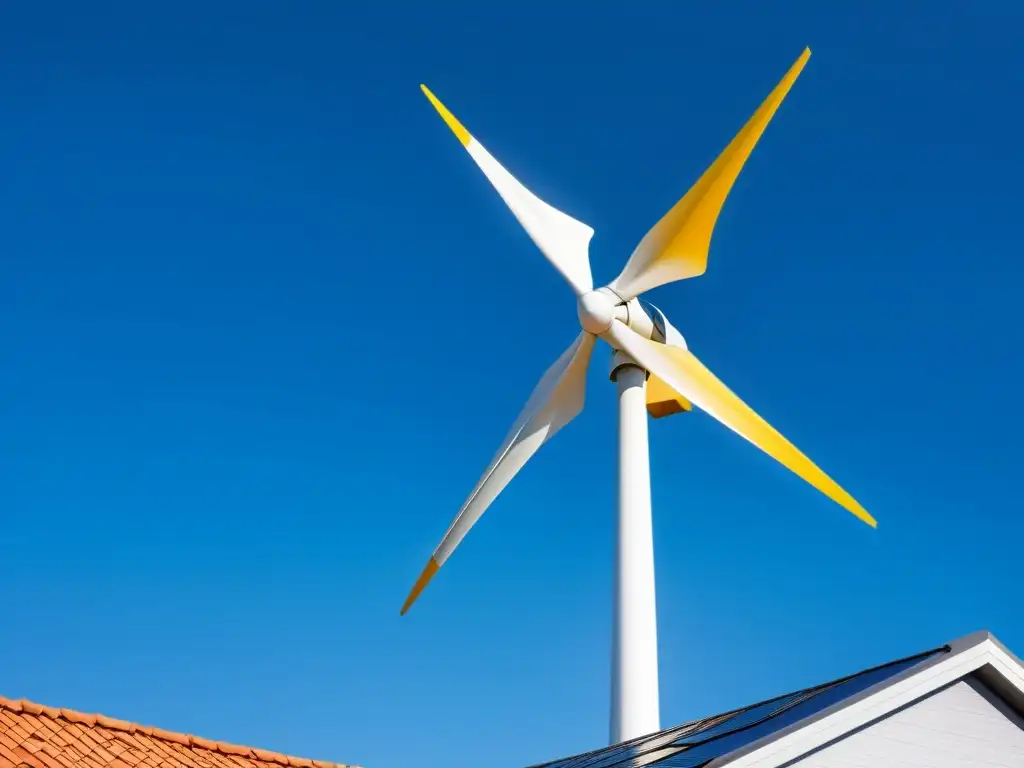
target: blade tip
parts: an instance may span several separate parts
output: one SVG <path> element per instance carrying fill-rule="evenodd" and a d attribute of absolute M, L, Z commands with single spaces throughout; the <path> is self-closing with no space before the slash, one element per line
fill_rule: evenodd
<path fill-rule="evenodd" d="M 877 529 L 877 522 L 874 517 L 863 508 L 858 506 L 855 510 L 852 510 L 857 517 L 873 529 Z"/>
<path fill-rule="evenodd" d="M 420 86 L 421 90 L 431 103 L 432 105 L 465 148 L 470 144 L 471 136 L 465 128 L 434 94 L 426 85 L 421 83 Z"/>
<path fill-rule="evenodd" d="M 792 70 L 799 74 L 805 66 L 811 55 L 811 50 L 809 46 L 805 46 L 801 54 L 793 65 Z"/>
<path fill-rule="evenodd" d="M 400 612 L 400 616 L 404 616 L 439 569 L 440 565 L 434 557 L 431 557 L 427 564 L 421 573 L 406 600 Z"/>
<path fill-rule="evenodd" d="M 407 598 L 400 611 L 400 616 L 405 616 L 411 606 L 416 599 L 416 597 L 411 594 Z"/>

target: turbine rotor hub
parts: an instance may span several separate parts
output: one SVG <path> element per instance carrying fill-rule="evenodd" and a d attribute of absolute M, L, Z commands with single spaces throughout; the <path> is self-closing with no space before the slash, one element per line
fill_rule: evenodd
<path fill-rule="evenodd" d="M 600 290 L 593 290 L 578 297 L 577 304 L 578 316 L 582 327 L 591 334 L 600 335 L 608 331 L 617 315 L 616 301 L 606 293 Z"/>

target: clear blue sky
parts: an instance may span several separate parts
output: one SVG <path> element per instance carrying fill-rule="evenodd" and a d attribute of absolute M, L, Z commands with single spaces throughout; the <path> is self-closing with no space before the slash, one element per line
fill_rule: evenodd
<path fill-rule="evenodd" d="M 578 331 L 573 299 L 417 89 L 425 81 L 501 161 L 544 198 L 596 228 L 591 256 L 598 281 L 612 279 L 641 235 L 688 188 L 808 44 L 815 53 L 739 179 L 719 222 L 706 276 L 651 293 L 714 371 L 861 500 L 880 522 L 873 532 L 702 413 L 655 422 L 651 431 L 664 725 L 674 724 L 854 671 L 985 627 L 1024 653 L 1020 590 L 1021 326 L 1021 5 L 1009 2 L 806 3 L 502 3 L 233 3 L 6 3 L 0 11 L 0 526 L 3 556 L 0 693 L 368 768 L 519 766 L 602 745 L 606 737 L 616 413 L 604 352 L 596 356 L 587 409 L 506 490 L 406 618 L 397 612 L 411 584 L 541 374 Z"/>

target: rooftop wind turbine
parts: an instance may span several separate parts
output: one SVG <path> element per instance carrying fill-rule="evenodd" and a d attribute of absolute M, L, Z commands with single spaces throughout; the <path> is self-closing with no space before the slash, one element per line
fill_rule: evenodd
<path fill-rule="evenodd" d="M 594 289 L 587 249 L 594 229 L 543 202 L 523 186 L 481 145 L 424 85 L 422 90 L 545 256 L 570 286 L 576 297 L 581 332 L 541 378 L 505 440 L 429 560 L 402 608 L 403 615 L 493 500 L 538 449 L 581 412 L 584 405 L 587 367 L 598 338 L 612 346 L 611 379 L 617 383 L 619 402 L 618 522 L 614 601 L 611 744 L 659 730 L 655 592 L 647 422 L 648 412 L 655 418 L 689 410 L 695 405 L 771 456 L 873 528 L 877 523 L 857 501 L 719 381 L 698 359 L 661 311 L 637 297 L 654 287 L 704 274 L 713 228 L 726 197 L 750 153 L 811 55 L 807 48 L 765 101 L 700 179 L 642 239 L 619 275 L 605 287 Z"/>

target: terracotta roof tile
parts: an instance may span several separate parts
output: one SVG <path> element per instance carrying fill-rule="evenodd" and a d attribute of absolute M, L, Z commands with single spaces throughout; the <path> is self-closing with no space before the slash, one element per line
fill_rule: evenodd
<path fill-rule="evenodd" d="M 235 745 L 106 717 L 46 706 L 23 700 L 11 700 L 0 697 L 0 768 L 139 768 L 277 768 L 284 765 L 293 768 L 355 768 L 349 766 L 295 757 L 256 748 Z"/>

